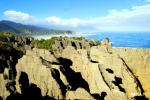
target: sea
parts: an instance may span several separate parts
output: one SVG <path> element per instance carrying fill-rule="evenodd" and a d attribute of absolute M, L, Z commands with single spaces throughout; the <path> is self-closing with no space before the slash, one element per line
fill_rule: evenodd
<path fill-rule="evenodd" d="M 108 33 L 104 32 L 96 32 L 92 33 L 84 33 L 68 34 L 61 34 L 57 35 L 55 34 L 51 35 L 47 35 L 33 36 L 34 37 L 38 39 L 44 38 L 42 39 L 48 39 L 54 36 L 60 36 L 75 37 L 81 37 L 81 36 L 87 39 L 94 39 L 98 41 L 102 41 L 104 40 L 102 39 L 109 38 L 109 40 L 112 44 L 113 47 L 126 48 L 145 48 L 143 49 L 147 48 L 150 49 L 150 32 L 106 32 Z"/>

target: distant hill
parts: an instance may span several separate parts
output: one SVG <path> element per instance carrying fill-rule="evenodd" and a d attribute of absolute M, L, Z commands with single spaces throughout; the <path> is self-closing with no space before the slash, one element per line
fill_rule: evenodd
<path fill-rule="evenodd" d="M 7 31 L 8 31 L 15 33 L 20 34 L 20 32 L 12 27 L 10 27 L 10 26 L 6 24 L 0 23 L 0 32 Z"/>
<path fill-rule="evenodd" d="M 70 34 L 74 33 L 73 31 L 69 30 L 56 30 L 44 28 L 31 25 L 26 25 L 19 23 L 12 22 L 12 21 L 3 20 L 1 21 L 0 22 L 0 32 L 8 31 L 11 32 L 24 35 L 36 35 L 51 34 Z"/>

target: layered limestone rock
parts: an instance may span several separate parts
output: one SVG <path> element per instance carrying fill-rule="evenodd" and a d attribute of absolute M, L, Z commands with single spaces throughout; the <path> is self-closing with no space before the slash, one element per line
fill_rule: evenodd
<path fill-rule="evenodd" d="M 146 95 L 149 99 L 150 97 L 150 82 L 149 78 L 150 72 L 150 50 L 148 49 L 139 49 L 123 48 L 113 48 L 113 53 L 116 54 L 120 55 L 124 60 L 128 66 L 134 74 L 137 79 L 138 79 L 140 83 L 142 88 L 143 88 L 143 93 L 139 94 L 140 95 Z M 137 94 L 135 93 L 135 95 L 139 95 Z"/>
<path fill-rule="evenodd" d="M 85 90 L 81 88 L 79 88 L 75 91 L 68 91 L 66 94 L 66 98 L 67 100 L 70 99 L 74 99 L 72 100 L 77 99 L 83 99 L 94 100 L 94 98 Z"/>
<path fill-rule="evenodd" d="M 54 52 L 55 51 L 58 53 L 62 53 L 63 49 L 64 49 L 68 46 L 71 46 L 75 48 L 76 49 L 84 49 L 89 50 L 92 46 L 96 45 L 95 41 L 89 41 L 91 40 L 88 41 L 84 39 L 80 40 L 67 39 L 65 40 L 59 41 L 55 41 L 55 43 L 53 45 Z"/>
<path fill-rule="evenodd" d="M 27 49 L 26 55 L 25 55 L 19 60 L 17 66 L 16 64 L 17 75 L 16 79 L 16 83 L 17 93 L 18 91 L 21 95 L 24 91 L 23 92 L 23 88 L 27 86 L 25 86 L 23 81 L 26 81 L 24 80 L 25 78 L 27 82 L 28 80 L 28 88 L 31 84 L 35 84 L 38 88 L 40 88 L 42 97 L 43 96 L 47 96 L 52 97 L 56 99 L 63 99 L 63 91 L 60 89 L 62 88 L 60 84 L 56 81 L 59 80 L 63 80 L 63 83 L 67 85 L 68 84 L 65 78 L 62 74 L 60 70 L 59 69 L 60 65 L 52 65 L 51 63 L 55 61 L 56 59 L 51 53 L 46 50 L 42 50 L 34 49 L 32 51 L 28 51 Z"/>
<path fill-rule="evenodd" d="M 130 95 L 133 93 L 142 93 L 142 89 L 139 84 L 138 81 L 134 75 L 130 70 L 124 61 L 121 57 L 115 54 L 109 54 L 105 47 L 104 49 L 103 46 L 93 46 L 90 50 L 90 54 L 88 54 L 87 50 L 82 50 L 80 49 L 76 50 L 72 47 L 67 47 L 62 53 L 62 57 L 68 59 L 72 60 L 72 64 L 71 68 L 76 72 L 81 73 L 81 74 L 84 80 L 85 79 L 88 84 L 90 93 L 92 94 L 111 93 L 110 91 L 115 90 L 116 90 L 120 91 L 122 95 L 125 95 L 129 97 L 127 98 L 132 98 L 134 97 Z M 87 89 L 87 91 L 89 90 L 85 87 L 83 88 Z"/>
<path fill-rule="evenodd" d="M 6 97 L 10 95 L 11 94 L 7 91 L 6 86 L 7 82 L 4 78 L 4 75 L 2 74 L 0 74 L 0 97 L 4 98 L 8 98 Z"/>
<path fill-rule="evenodd" d="M 128 98 L 127 97 L 125 93 L 124 95 L 124 93 L 114 89 L 112 89 L 109 93 L 108 91 L 106 98 L 105 96 L 105 100 L 132 100 Z"/>
<path fill-rule="evenodd" d="M 6 45 L 4 45 L 4 48 L 0 48 L 0 99 L 2 98 L 6 99 L 11 93 L 10 94 L 9 89 L 11 92 L 14 91 L 14 79 L 16 75 L 16 73 L 15 64 L 16 64 L 18 59 L 21 57 L 20 52 L 14 49 L 13 48 Z"/>
<path fill-rule="evenodd" d="M 48 50 L 44 50 L 34 49 L 32 50 L 27 50 L 25 55 L 20 59 L 19 60 L 17 65 L 16 66 L 17 73 L 16 82 L 16 89 L 18 93 L 22 94 L 26 94 L 27 89 L 24 90 L 25 87 L 30 89 L 30 86 L 34 85 L 41 90 L 41 94 L 44 98 L 44 96 L 48 96 L 57 99 L 85 99 L 83 98 L 90 99 L 94 99 L 94 98 L 89 91 L 89 89 L 87 90 L 88 85 L 86 81 L 85 82 L 81 75 L 70 68 L 69 61 L 71 60 L 59 57 L 57 60 L 53 54 L 51 54 Z M 23 83 L 26 82 L 28 83 Z M 81 86 L 82 88 L 79 87 Z"/>
<path fill-rule="evenodd" d="M 135 76 L 134 75 L 130 70 L 127 65 L 119 55 L 113 54 L 108 54 L 108 53 L 104 51 L 105 52 L 102 52 L 103 48 L 99 47 L 100 48 L 96 47 L 92 47 L 91 50 L 90 55 L 92 60 L 97 61 L 100 63 L 100 67 L 99 67 L 101 72 L 104 79 L 107 83 L 108 87 L 111 89 L 119 90 L 127 94 L 127 95 L 130 99 L 131 93 L 142 93 L 142 89 L 140 88 L 140 84 L 138 84 L 138 81 L 137 81 Z M 94 53 L 97 52 L 99 53 Z"/>
<path fill-rule="evenodd" d="M 106 38 L 102 41 L 101 46 L 103 46 L 107 51 L 107 52 L 111 53 L 112 51 L 112 44 L 110 43 L 108 38 Z"/>
<path fill-rule="evenodd" d="M 82 77 L 85 79 L 89 86 L 88 87 L 90 91 L 91 94 L 94 94 L 103 92 L 104 90 L 109 91 L 110 91 L 108 87 L 103 80 L 103 78 L 100 73 L 99 69 L 99 65 L 98 63 L 94 63 L 91 61 L 90 60 L 88 56 L 87 50 L 82 50 L 80 49 L 76 50 L 72 47 L 68 47 L 63 51 L 62 56 L 64 58 L 70 59 L 72 62 L 72 67 L 71 65 L 72 70 L 74 70 L 76 72 L 81 73 Z"/>
<path fill-rule="evenodd" d="M 39 49 L 34 48 L 26 50 L 26 54 L 22 58 L 18 60 L 16 67 L 17 74 L 14 81 L 9 84 L 4 79 L 4 75 L 9 76 L 8 69 L 4 69 L 4 73 L 0 75 L 0 89 L 7 92 L 0 92 L 0 96 L 4 99 L 13 98 L 24 98 L 25 100 L 30 99 L 42 100 L 45 99 L 89 99 L 94 100 L 92 99 L 109 100 L 128 100 L 132 99 L 141 100 L 146 100 L 146 97 L 150 98 L 149 95 L 150 86 L 149 82 L 148 77 L 150 73 L 149 66 L 150 68 L 150 50 L 136 49 L 138 50 L 128 49 L 124 49 L 112 48 L 111 44 L 107 38 L 101 44 L 97 46 L 88 42 L 84 41 L 83 43 L 74 41 L 70 42 L 71 41 L 56 41 L 54 45 L 58 51 L 58 52 L 53 53 L 47 50 Z M 87 44 L 87 49 L 83 48 L 83 44 Z M 59 55 L 55 53 L 59 53 Z"/>

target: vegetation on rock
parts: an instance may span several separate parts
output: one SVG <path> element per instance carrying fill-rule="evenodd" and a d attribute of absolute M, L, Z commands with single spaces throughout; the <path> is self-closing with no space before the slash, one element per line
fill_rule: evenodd
<path fill-rule="evenodd" d="M 86 39 L 83 37 L 72 37 L 69 39 L 78 40 L 80 41 Z"/>
<path fill-rule="evenodd" d="M 53 37 L 49 39 L 43 39 L 37 40 L 37 39 L 32 41 L 31 44 L 32 45 L 37 48 L 42 49 L 44 49 L 53 50 L 52 46 L 55 42 L 56 41 L 60 41 L 67 40 L 71 39 L 69 40 L 76 40 L 80 41 L 86 38 L 80 37 L 73 37 L 69 38 L 65 36 L 64 37 L 62 36 L 59 37 Z"/>

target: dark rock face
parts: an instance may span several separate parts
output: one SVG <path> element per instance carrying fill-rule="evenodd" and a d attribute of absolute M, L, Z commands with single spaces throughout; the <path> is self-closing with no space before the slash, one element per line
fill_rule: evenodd
<path fill-rule="evenodd" d="M 33 39 L 34 40 L 34 38 L 33 37 L 24 37 L 19 35 L 13 35 L 11 36 L 11 33 L 7 33 L 9 34 L 8 36 L 7 35 L 2 35 L 0 36 L 0 41 L 2 41 L 2 42 L 14 42 L 15 43 L 15 42 L 20 42 L 24 44 L 29 45 Z M 10 35 L 10 36 L 9 35 Z"/>
<path fill-rule="evenodd" d="M 7 37 L 0 36 L 0 41 L 7 42 L 8 42 L 8 41 Z"/>
<path fill-rule="evenodd" d="M 14 82 L 17 73 L 16 72 L 16 65 L 18 61 L 18 59 L 20 59 L 23 55 L 24 50 L 26 49 L 30 49 L 28 48 L 30 47 L 26 48 L 25 49 L 25 45 L 24 45 L 27 41 L 23 41 L 23 37 L 24 38 L 25 38 L 24 40 L 28 40 L 28 41 L 27 45 L 28 44 L 31 42 L 28 38 L 30 37 L 13 36 L 9 35 L 7 36 L 1 35 L 0 37 L 4 38 L 2 39 L 0 39 L 0 77 L 1 75 L 0 79 L 1 83 L 0 84 L 0 94 L 4 94 L 2 92 L 5 91 L 4 93 L 5 95 L 0 95 L 1 96 L 6 99 L 7 95 L 8 97 L 7 91 L 10 91 L 11 95 L 13 92 L 14 94 L 16 90 L 15 87 L 15 80 Z M 18 48 L 22 47 L 20 48 L 23 48 L 19 50 Z M 6 94 L 5 93 L 6 91 Z"/>
<path fill-rule="evenodd" d="M 8 51 L 4 51 L 2 50 L 0 54 L 0 72 L 3 73 L 4 72 L 4 68 L 8 68 L 12 70 L 13 72 L 14 73 L 15 73 L 14 70 L 15 72 L 15 66 L 18 60 L 18 59 L 22 57 L 22 53 L 12 48 L 9 48 Z M 11 74 L 14 75 L 15 75 L 15 74 Z"/>
<path fill-rule="evenodd" d="M 30 50 L 33 48 L 30 46 L 29 45 L 33 39 L 32 37 L 28 37 L 14 36 L 16 37 L 12 36 L 11 37 L 7 36 L 3 36 L 4 39 L 2 40 L 2 44 L 3 42 L 7 44 L 8 43 L 12 43 L 13 45 L 13 47 L 12 47 L 8 45 L 7 45 L 2 48 L 0 48 L 0 73 L 3 73 L 4 72 L 4 68 L 8 68 L 14 70 L 12 71 L 16 70 L 14 69 L 17 62 L 17 60 L 21 58 L 23 54 L 22 51 L 29 49 Z M 20 51 L 13 48 L 15 48 L 20 47 L 18 46 L 22 46 L 24 50 Z"/>

